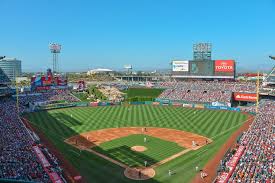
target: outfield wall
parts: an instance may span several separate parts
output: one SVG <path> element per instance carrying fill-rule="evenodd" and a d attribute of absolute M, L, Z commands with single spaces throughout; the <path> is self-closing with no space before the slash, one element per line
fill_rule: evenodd
<path fill-rule="evenodd" d="M 225 106 L 219 106 L 208 104 L 189 103 L 178 102 L 167 100 L 163 100 L 159 99 L 155 101 L 157 102 L 146 101 L 148 102 L 129 102 L 130 105 L 153 105 L 170 106 L 182 107 L 191 108 L 203 109 L 220 110 L 237 111 L 241 111 L 240 108 L 237 108 Z"/>
<path fill-rule="evenodd" d="M 133 102 L 128 102 L 129 105 L 148 105 L 167 106 L 183 107 L 188 108 L 205 109 L 216 110 L 220 110 L 237 111 L 241 111 L 240 108 L 237 108 L 225 106 L 217 106 L 209 104 L 188 103 L 180 102 L 176 101 L 164 100 L 159 99 L 154 102 L 153 101 Z M 76 102 L 74 103 L 60 104 L 48 106 L 44 106 L 36 109 L 39 110 L 43 110 L 54 109 L 70 107 L 86 107 L 91 106 L 89 107 L 107 106 L 111 106 L 122 105 L 122 103 L 120 102 Z"/>

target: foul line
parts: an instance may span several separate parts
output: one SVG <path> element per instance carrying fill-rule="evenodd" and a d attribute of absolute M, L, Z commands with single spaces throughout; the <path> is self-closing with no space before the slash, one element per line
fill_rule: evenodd
<path fill-rule="evenodd" d="M 254 117 L 250 116 L 249 115 L 248 119 L 243 122 L 232 127 L 222 132 L 221 133 L 211 137 L 209 138 L 214 139 L 226 133 L 234 128 L 235 128 L 244 124 L 247 122 L 248 122 Z"/>

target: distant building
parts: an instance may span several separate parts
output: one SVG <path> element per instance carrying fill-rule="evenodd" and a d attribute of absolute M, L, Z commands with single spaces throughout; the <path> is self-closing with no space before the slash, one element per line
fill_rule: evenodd
<path fill-rule="evenodd" d="M 26 81 L 24 82 L 29 82 L 32 80 L 30 78 L 26 77 L 16 77 L 16 82 L 18 83 Z"/>
<path fill-rule="evenodd" d="M 17 60 L 16 58 L 5 58 L 1 60 L 0 61 L 0 67 L 6 75 L 11 81 L 15 81 L 16 77 L 22 76 L 21 75 L 22 71 L 21 64 L 21 60 Z"/>
<path fill-rule="evenodd" d="M 97 69 L 89 70 L 87 73 L 87 75 L 91 75 L 101 73 L 109 73 L 113 72 L 113 71 L 109 69 L 99 68 Z"/>

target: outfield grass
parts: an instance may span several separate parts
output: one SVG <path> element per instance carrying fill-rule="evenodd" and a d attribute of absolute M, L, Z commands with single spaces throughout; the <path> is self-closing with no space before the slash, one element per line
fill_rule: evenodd
<path fill-rule="evenodd" d="M 108 128 L 121 127 L 140 126 L 163 127 L 177 129 L 191 132 L 205 136 L 214 140 L 212 144 L 201 148 L 196 151 L 191 151 L 180 157 L 160 166 L 156 170 L 156 176 L 152 179 L 143 182 L 157 183 L 155 182 L 171 182 L 175 183 L 182 182 L 189 182 L 195 174 L 195 166 L 203 167 L 206 163 L 218 150 L 225 142 L 230 135 L 247 119 L 246 115 L 235 112 L 207 110 L 196 110 L 196 114 L 194 113 L 195 109 L 154 106 L 135 105 L 137 106 L 125 106 L 103 107 L 70 108 L 32 113 L 27 115 L 33 125 L 40 129 L 71 163 L 80 171 L 81 175 L 87 178 L 91 182 L 135 182 L 124 177 L 122 168 L 99 157 L 91 153 L 83 151 L 80 157 L 74 152 L 75 148 L 63 142 L 67 138 L 73 135 L 88 131 Z M 169 168 L 177 172 L 174 176 L 168 176 Z"/>
<path fill-rule="evenodd" d="M 149 166 L 154 164 L 179 152 L 185 149 L 175 143 L 166 141 L 161 139 L 146 135 L 136 134 L 125 137 L 119 138 L 111 141 L 100 144 L 100 146 L 92 148 L 95 150 L 110 157 L 123 163 L 131 167 L 135 167 L 144 166 L 144 161 L 146 160 Z M 134 146 L 143 146 L 147 148 L 147 150 L 143 152 L 135 152 L 130 149 Z M 147 141 L 145 144 L 144 137 L 146 137 Z"/>
<path fill-rule="evenodd" d="M 130 88 L 122 92 L 126 93 L 127 99 L 129 101 L 152 101 L 156 98 L 162 93 L 163 89 L 149 88 Z"/>

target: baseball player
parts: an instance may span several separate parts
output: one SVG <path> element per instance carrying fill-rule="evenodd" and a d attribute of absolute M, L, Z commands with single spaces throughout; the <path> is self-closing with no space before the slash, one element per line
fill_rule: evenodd
<path fill-rule="evenodd" d="M 139 178 L 141 178 L 141 170 L 139 170 L 138 173 Z"/>
<path fill-rule="evenodd" d="M 147 161 L 144 161 L 145 168 L 147 165 Z"/>

